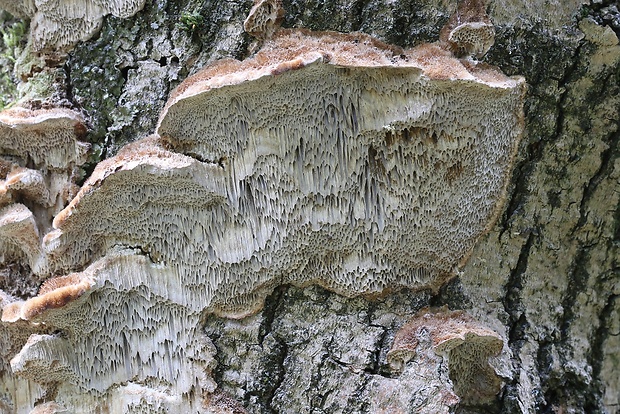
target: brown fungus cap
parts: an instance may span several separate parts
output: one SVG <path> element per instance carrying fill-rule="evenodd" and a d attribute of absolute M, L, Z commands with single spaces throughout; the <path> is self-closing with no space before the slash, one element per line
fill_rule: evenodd
<path fill-rule="evenodd" d="M 457 9 L 448 22 L 442 29 L 440 33 L 440 41 L 444 43 L 457 57 L 472 57 L 479 58 L 483 57 L 494 44 L 495 33 L 495 29 L 485 10 L 486 4 L 485 0 L 459 0 Z"/>
<path fill-rule="evenodd" d="M 187 156 L 170 152 L 160 146 L 157 137 L 149 137 L 126 146 L 116 156 L 100 163 L 69 205 L 54 218 L 53 225 L 55 230 L 45 236 L 43 243 L 49 262 L 49 272 L 58 272 L 81 268 L 117 244 L 142 247 L 154 261 L 174 262 L 187 247 L 183 247 L 185 237 L 181 230 L 195 229 L 193 212 L 204 211 L 210 215 L 210 208 L 222 203 L 225 196 L 224 183 L 217 177 L 221 168 L 201 163 Z M 207 235 L 199 235 L 203 240 Z"/>
<path fill-rule="evenodd" d="M 433 350 L 439 355 L 444 356 L 448 361 L 450 378 L 454 385 L 454 392 L 460 397 L 462 404 L 477 404 L 491 402 L 500 391 L 501 381 L 488 362 L 488 358 L 499 355 L 505 342 L 497 333 L 482 325 L 468 314 L 463 311 L 450 311 L 445 308 L 434 310 L 425 308 L 400 329 L 395 336 L 391 350 L 387 354 L 388 363 L 397 371 L 402 371 L 405 364 L 415 356 L 420 342 L 419 338 L 424 332 L 430 336 Z"/>

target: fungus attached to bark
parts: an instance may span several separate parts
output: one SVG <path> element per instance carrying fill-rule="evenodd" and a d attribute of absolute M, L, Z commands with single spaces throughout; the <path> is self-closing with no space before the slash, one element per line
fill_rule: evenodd
<path fill-rule="evenodd" d="M 439 287 L 466 258 L 478 237 L 490 227 L 499 210 L 522 128 L 523 79 L 508 78 L 490 66 L 457 60 L 435 45 L 403 51 L 361 34 L 313 33 L 302 30 L 279 30 L 253 58 L 241 62 L 230 60 L 218 62 L 185 81 L 172 95 L 161 116 L 158 132 L 173 150 L 222 167 L 228 186 L 227 214 L 216 223 L 223 236 L 213 233 L 210 242 L 215 255 L 206 276 L 225 265 L 231 280 L 243 280 L 240 290 L 219 299 L 240 304 L 239 293 L 274 283 L 319 284 L 345 295 L 370 294 L 401 286 L 416 288 Z M 226 242 L 237 237 L 236 248 Z"/>
<path fill-rule="evenodd" d="M 524 79 L 506 77 L 495 68 L 469 60 L 459 60 L 439 45 L 424 45 L 410 51 L 386 45 L 364 34 L 313 33 L 305 30 L 274 30 L 278 20 L 277 2 L 259 2 L 247 26 L 266 41 L 256 56 L 241 62 L 230 59 L 216 62 L 182 83 L 171 96 L 161 116 L 156 135 L 128 145 L 114 157 L 100 163 L 74 199 L 54 217 L 53 230 L 46 234 L 35 272 L 43 278 L 76 272 L 47 282 L 36 297 L 5 307 L 7 324 L 27 322 L 43 327 L 10 362 L 14 373 L 41 384 L 57 381 L 99 401 L 115 413 L 140 403 L 180 411 L 172 396 L 195 395 L 196 401 L 181 401 L 191 410 L 216 388 L 210 378 L 214 348 L 200 332 L 200 321 L 207 312 L 240 318 L 261 308 L 264 299 L 278 284 L 318 284 L 346 296 L 379 294 L 396 288 L 437 289 L 465 262 L 478 238 L 490 228 L 498 215 L 523 126 Z M 27 155 L 30 162 L 18 164 L 19 169 L 42 165 L 67 172 L 83 155 L 75 133 L 83 123 L 74 116 L 60 117 L 42 129 L 0 116 L 0 154 Z M 469 330 L 454 341 L 437 341 L 435 352 L 444 352 L 453 364 L 463 364 L 470 354 L 482 355 Z M 463 400 L 476 393 L 467 388 L 472 375 L 494 388 L 479 360 L 465 380 L 454 373 L 455 388 Z M 67 390 L 56 402 L 79 411 L 90 403 L 75 400 Z M 39 137 L 49 133 L 54 150 L 42 151 Z M 165 393 L 145 393 L 149 380 Z M 17 181 L 5 174 L 5 193 Z M 36 131 L 33 139 L 22 139 L 21 130 Z M 20 117 L 36 119 L 40 114 L 18 111 Z"/>
<path fill-rule="evenodd" d="M 472 57 L 479 58 L 483 57 L 494 44 L 495 28 L 486 13 L 484 0 L 460 0 L 458 4 L 457 9 L 448 22 L 442 29 L 440 33 L 440 40 L 446 44 L 457 57 Z"/>
<path fill-rule="evenodd" d="M 435 310 L 423 309 L 409 322 L 400 329 L 395 336 L 392 348 L 387 355 L 388 361 L 394 370 L 398 372 L 402 371 L 404 367 L 417 353 L 420 335 L 429 335 L 435 353 L 447 359 L 449 370 L 449 374 L 454 386 L 454 392 L 459 396 L 462 404 L 483 404 L 492 401 L 500 391 L 501 381 L 488 362 L 488 358 L 499 355 L 503 347 L 503 340 L 497 333 L 483 326 L 464 311 L 449 311 L 445 309 Z"/>
<path fill-rule="evenodd" d="M 116 17 L 125 18 L 132 16 L 143 8 L 146 0 L 47 0 L 43 1 L 25 0 L 0 0 L 0 7 L 20 17 L 31 19 L 31 38 L 33 46 L 36 51 L 65 51 L 74 46 L 77 42 L 88 40 L 99 30 L 106 15 L 111 14 Z"/>
<path fill-rule="evenodd" d="M 153 380 L 159 388 L 166 388 L 166 392 L 145 394 L 139 400 L 144 399 L 146 405 L 166 406 L 166 412 L 180 412 L 190 404 L 201 405 L 202 393 L 214 392 L 215 386 L 210 377 L 215 352 L 209 340 L 200 331 L 199 321 L 203 307 L 199 300 L 189 294 L 175 270 L 165 266 L 155 264 L 135 250 L 117 249 L 104 258 L 92 264 L 85 271 L 45 281 L 37 297 L 5 305 L 2 321 L 14 324 L 28 322 L 33 325 L 45 327 L 44 331 L 31 335 L 28 341 L 10 361 L 12 373 L 40 384 L 59 383 L 77 389 L 55 400 L 67 406 L 71 406 L 78 412 L 87 412 L 92 404 L 101 404 L 103 397 L 111 412 L 126 412 L 130 404 L 135 404 L 136 392 L 131 383 L 141 384 Z M 122 383 L 128 387 L 114 388 L 115 400 L 110 402 L 105 395 L 113 386 Z M 170 396 L 195 394 L 195 401 L 189 403 Z M 74 401 L 72 395 L 89 395 Z"/>
<path fill-rule="evenodd" d="M 51 228 L 52 217 L 65 207 L 74 190 L 74 178 L 77 167 L 85 161 L 88 146 L 78 140 L 85 134 L 84 120 L 76 112 L 64 109 L 30 110 L 19 107 L 0 112 L 0 208 L 7 206 L 3 209 L 2 232 L 6 235 L 0 242 L 0 251 L 16 247 L 25 254 L 30 269 L 36 273 L 40 272 L 46 261 L 41 255 L 39 235 L 43 234 Z M 0 266 L 4 267 L 15 254 L 14 248 L 11 254 L 0 256 Z M 20 204 L 10 204 L 18 200 Z"/>
<path fill-rule="evenodd" d="M 25 206 L 21 204 L 13 204 L 1 209 L 0 210 L 0 257 L 3 261 L 9 259 L 21 259 L 26 261 L 33 269 L 40 257 L 40 240 L 36 222 L 32 212 Z"/>
<path fill-rule="evenodd" d="M 244 30 L 249 34 L 258 39 L 265 39 L 272 36 L 279 27 L 284 15 L 284 10 L 281 4 L 281 0 L 256 0 L 245 21 L 244 22 Z"/>
<path fill-rule="evenodd" d="M 317 283 L 344 295 L 377 294 L 401 286 L 437 289 L 464 262 L 477 239 L 490 227 L 498 213 L 522 128 L 523 79 L 506 77 L 487 65 L 459 61 L 435 45 L 404 51 L 361 34 L 313 33 L 302 30 L 280 30 L 254 58 L 243 61 L 226 60 L 215 63 L 184 82 L 172 95 L 161 116 L 158 132 L 169 150 L 164 150 L 156 137 L 131 145 L 116 157 L 101 163 L 73 202 L 53 220 L 56 230 L 46 236 L 45 248 L 49 255 L 51 272 L 78 270 L 115 245 L 138 246 L 152 258 L 178 268 L 187 283 L 205 289 L 204 307 L 221 314 L 240 317 L 257 309 L 274 286 L 283 283 L 306 284 Z"/>
<path fill-rule="evenodd" d="M 79 141 L 86 131 L 83 118 L 74 111 L 62 109 L 32 110 L 21 108 L 14 108 L 0 112 L 0 154 L 30 159 L 34 165 L 38 167 L 44 165 L 52 169 L 66 169 L 72 165 L 80 164 L 85 161 L 88 145 Z"/>

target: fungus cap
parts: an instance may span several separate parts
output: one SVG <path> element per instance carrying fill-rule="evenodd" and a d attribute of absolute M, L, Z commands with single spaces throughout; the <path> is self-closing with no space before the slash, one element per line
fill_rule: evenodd
<path fill-rule="evenodd" d="M 30 157 L 37 166 L 44 166 L 57 169 L 65 169 L 72 165 L 84 163 L 89 146 L 79 141 L 86 131 L 84 119 L 77 113 L 73 111 L 59 108 L 40 110 L 31 110 L 17 107 L 0 112 L 0 154 L 6 154 L 21 157 Z"/>
<path fill-rule="evenodd" d="M 459 57 L 472 57 L 479 58 L 483 57 L 494 44 L 495 32 L 494 26 L 486 13 L 485 6 L 485 0 L 460 0 L 457 5 L 457 9 L 448 22 L 442 29 L 440 33 L 440 41 L 444 42 L 453 53 Z"/>
<path fill-rule="evenodd" d="M 445 308 L 433 310 L 426 308 L 422 310 L 400 329 L 395 336 L 391 350 L 387 353 L 387 359 L 393 370 L 401 372 L 405 364 L 415 356 L 420 342 L 418 338 L 423 334 L 429 334 L 432 343 L 432 347 L 436 354 L 447 358 L 450 377 L 454 385 L 454 390 L 464 404 L 477 404 L 491 402 L 501 389 L 501 381 L 488 362 L 488 358 L 499 355 L 503 348 L 504 342 L 500 335 L 481 324 L 468 314 L 463 311 L 451 311 Z"/>
<path fill-rule="evenodd" d="M 522 107 L 525 84 L 522 78 L 510 78 L 488 65 L 459 60 L 435 44 L 408 50 L 386 45 L 366 35 L 283 29 L 274 34 L 254 57 L 240 62 L 229 59 L 211 65 L 186 80 L 173 92 L 161 115 L 157 132 L 172 150 L 212 163 L 220 163 L 231 184 L 229 195 L 230 220 L 218 223 L 224 228 L 243 226 L 256 240 L 266 233 L 272 235 L 268 244 L 259 244 L 254 255 L 245 254 L 230 264 L 247 276 L 246 261 L 257 260 L 270 274 L 285 275 L 283 281 L 299 284 L 317 283 L 345 295 L 371 294 L 398 287 L 437 288 L 464 262 L 478 237 L 492 225 L 502 204 L 506 184 L 523 127 Z M 264 277 L 256 275 L 256 286 L 266 286 Z"/>
<path fill-rule="evenodd" d="M 244 30 L 249 34 L 259 39 L 263 39 L 271 37 L 279 27 L 281 22 L 284 17 L 284 10 L 282 7 L 281 0 L 256 0 L 246 19 L 244 22 Z"/>

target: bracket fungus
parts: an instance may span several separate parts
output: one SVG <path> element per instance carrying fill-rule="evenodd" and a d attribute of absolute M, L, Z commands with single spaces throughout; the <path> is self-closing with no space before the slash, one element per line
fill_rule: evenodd
<path fill-rule="evenodd" d="M 240 318 L 258 310 L 269 293 L 279 284 L 318 284 L 345 296 L 376 295 L 401 287 L 436 290 L 463 265 L 477 240 L 492 226 L 500 210 L 523 126 L 524 79 L 505 76 L 497 69 L 470 59 L 458 59 L 440 43 L 406 50 L 387 45 L 367 35 L 278 29 L 279 2 L 258 1 L 246 26 L 264 43 L 261 50 L 245 61 L 226 59 L 212 64 L 183 82 L 172 94 L 161 115 L 156 134 L 124 147 L 116 156 L 100 163 L 72 201 L 49 222 L 37 218 L 32 233 L 43 236 L 42 246 L 21 242 L 35 274 L 42 279 L 64 274 L 69 276 L 47 280 L 38 296 L 4 305 L 3 324 L 26 323 L 40 328 L 10 361 L 12 372 L 41 386 L 54 382 L 57 403 L 79 412 L 96 405 L 117 412 L 145 408 L 170 412 L 197 411 L 216 387 L 210 377 L 215 350 L 199 325 L 206 312 Z M 34 137 L 46 136 L 52 128 L 23 127 L 21 122 L 0 115 L 0 154 L 28 157 L 7 170 L 0 190 L 41 197 L 46 193 L 33 184 L 18 190 L 14 183 L 37 182 L 36 168 L 48 183 L 47 170 L 65 173 L 82 161 L 83 147 L 76 138 L 83 124 L 75 114 L 53 119 L 61 133 L 49 135 L 54 148 L 45 151 L 38 140 L 20 138 L 18 130 L 35 131 Z M 462 334 L 463 343 L 441 342 L 434 348 L 459 365 L 459 350 L 468 350 L 472 335 Z M 454 379 L 460 398 L 468 398 L 460 379 Z M 34 119 L 44 114 L 17 111 L 18 117 Z M 49 198 L 59 193 L 48 186 Z"/>
<path fill-rule="evenodd" d="M 56 108 L 52 109 L 32 110 L 17 107 L 0 112 L 0 155 L 11 155 L 31 160 L 33 164 L 39 167 L 43 165 L 51 169 L 67 169 L 70 165 L 83 162 L 89 146 L 79 141 L 86 131 L 83 118 L 74 111 Z"/>
<path fill-rule="evenodd" d="M 245 21 L 244 22 L 244 30 L 249 34 L 259 39 L 265 39 L 271 37 L 279 27 L 284 17 L 284 10 L 281 4 L 281 0 L 256 0 Z"/>
<path fill-rule="evenodd" d="M 0 208 L 7 206 L 2 210 L 1 231 L 5 237 L 0 242 L 0 255 L 14 257 L 16 246 L 26 255 L 28 264 L 35 273 L 43 272 L 38 266 L 44 266 L 46 260 L 42 255 L 40 238 L 51 228 L 52 218 L 63 209 L 76 191 L 74 178 L 77 167 L 85 162 L 88 145 L 80 141 L 86 130 L 82 117 L 74 111 L 63 109 L 31 110 L 18 107 L 0 112 Z M 8 253 L 9 246 L 14 249 Z"/>
<path fill-rule="evenodd" d="M 464 311 L 449 311 L 445 309 L 433 310 L 423 309 L 396 333 L 391 350 L 387 353 L 387 359 L 393 370 L 400 373 L 409 360 L 414 358 L 418 351 L 421 335 L 429 335 L 433 351 L 447 360 L 450 378 L 453 383 L 454 392 L 460 399 L 462 404 L 482 404 L 491 402 L 500 391 L 501 381 L 498 376 L 488 362 L 489 358 L 499 355 L 502 350 L 504 342 L 498 334 L 482 325 Z"/>
<path fill-rule="evenodd" d="M 495 29 L 492 23 L 486 13 L 484 0 L 462 0 L 458 2 L 457 11 L 453 14 L 448 22 L 442 29 L 440 33 L 440 41 L 445 42 L 456 56 L 463 57 L 471 57 L 480 58 L 485 55 L 494 43 Z"/>
<path fill-rule="evenodd" d="M 33 47 L 37 51 L 66 51 L 80 41 L 88 40 L 99 30 L 106 15 L 111 14 L 117 17 L 124 18 L 132 16 L 143 8 L 146 0 L 10 0 L 0 0 L 0 7 L 20 17 L 31 19 L 31 30 L 30 35 Z"/>
<path fill-rule="evenodd" d="M 416 289 L 439 288 L 467 258 L 477 239 L 491 226 L 499 211 L 522 128 L 522 105 L 525 86 L 522 78 L 509 78 L 487 65 L 458 60 L 435 44 L 411 50 L 400 50 L 362 34 L 317 33 L 284 29 L 277 32 L 254 57 L 241 62 L 230 59 L 217 62 L 184 81 L 172 95 L 161 116 L 156 137 L 135 144 L 99 166 L 71 204 L 54 219 L 55 230 L 44 238 L 50 272 L 79 270 L 116 245 L 137 247 L 177 270 L 179 278 L 205 292 L 202 300 L 206 310 L 238 318 L 256 310 L 270 291 L 282 282 L 303 286 L 314 282 L 346 296 L 378 294 L 404 286 Z"/>
<path fill-rule="evenodd" d="M 437 288 L 464 262 L 477 239 L 491 226 L 499 210 L 522 128 L 523 79 L 507 77 L 486 65 L 460 61 L 433 44 L 404 52 L 361 34 L 314 33 L 302 30 L 279 30 L 254 57 L 241 62 L 230 60 L 218 62 L 185 81 L 172 95 L 163 112 L 157 132 L 171 149 L 219 167 L 227 185 L 226 215 L 218 217 L 218 233 L 212 233 L 213 267 L 227 266 L 229 279 L 258 287 L 269 283 L 320 284 L 343 295 L 373 294 L 401 286 L 416 288 Z M 231 237 L 237 247 L 229 248 Z"/>

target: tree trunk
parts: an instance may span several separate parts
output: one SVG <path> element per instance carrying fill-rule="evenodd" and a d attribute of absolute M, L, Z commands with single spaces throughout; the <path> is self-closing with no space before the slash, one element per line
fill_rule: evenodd
<path fill-rule="evenodd" d="M 495 26 L 495 43 L 483 60 L 510 76 L 521 75 L 526 79 L 525 127 L 499 217 L 492 228 L 478 240 L 467 262 L 443 286 L 420 289 L 396 289 L 378 296 L 346 297 L 315 285 L 289 284 L 265 286 L 269 293 L 261 310 L 240 319 L 225 318 L 210 309 L 189 311 L 185 325 L 172 327 L 164 314 L 178 312 L 173 300 L 156 300 L 148 281 L 168 277 L 155 256 L 138 243 L 123 246 L 140 251 L 140 264 L 119 264 L 119 273 L 155 269 L 126 293 L 111 282 L 86 286 L 105 308 L 84 308 L 78 293 L 70 315 L 90 312 L 105 325 L 141 314 L 142 310 L 123 305 L 127 302 L 158 309 L 143 330 L 166 328 L 156 338 L 162 344 L 187 348 L 187 365 L 174 366 L 179 384 L 167 382 L 134 364 L 105 384 L 75 382 L 75 375 L 53 368 L 64 363 L 53 359 L 35 369 L 17 367 L 15 360 L 31 334 L 54 338 L 81 335 L 79 329 L 65 330 L 63 322 L 52 318 L 42 325 L 8 315 L 9 305 L 32 299 L 45 278 L 64 274 L 52 269 L 40 277 L 30 264 L 3 251 L 0 260 L 0 303 L 4 308 L 0 339 L 0 412 L 203 412 L 298 413 L 488 412 L 507 413 L 620 413 L 620 44 L 620 13 L 616 2 L 608 0 L 559 2 L 492 0 L 486 9 Z M 17 100 L 32 109 L 62 107 L 83 114 L 87 132 L 80 136 L 92 145 L 86 162 L 68 172 L 82 185 L 99 162 L 118 154 L 122 146 L 153 134 L 172 89 L 204 66 L 222 58 L 248 59 L 260 45 L 244 32 L 243 23 L 251 7 L 251 1 L 148 0 L 142 9 L 130 17 L 107 15 L 98 34 L 63 53 L 35 53 L 26 42 L 28 24 L 3 12 L 0 92 L 5 105 Z M 456 3 L 440 0 L 359 0 L 285 0 L 282 27 L 364 33 L 404 49 L 438 40 L 441 29 L 456 9 Z M 496 356 L 476 349 L 461 362 L 454 351 L 443 351 L 437 339 L 455 318 L 470 331 L 462 339 L 466 348 L 470 336 L 501 339 L 502 351 Z M 119 330 L 119 336 L 108 337 L 110 354 L 93 352 L 93 366 L 79 366 L 82 374 L 116 363 L 115 354 L 135 357 L 149 345 Z M 38 218 L 41 237 L 51 230 L 51 218 L 71 200 L 71 193 L 53 213 L 42 213 L 20 198 L 12 200 L 27 205 Z M 469 370 L 474 370 L 474 391 L 464 391 Z M 412 351 L 395 364 L 397 347 Z M 166 357 L 156 362 L 143 360 L 165 371 Z M 188 384 L 184 393 L 175 393 L 182 381 Z M 185 336 L 192 339 L 182 346 L 174 342 Z M 20 156 L 0 152 L 6 161 Z M 41 341 L 40 355 L 50 352 Z M 73 270 L 84 271 L 93 260 Z"/>

